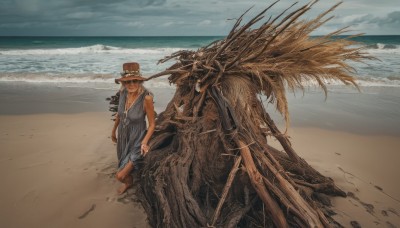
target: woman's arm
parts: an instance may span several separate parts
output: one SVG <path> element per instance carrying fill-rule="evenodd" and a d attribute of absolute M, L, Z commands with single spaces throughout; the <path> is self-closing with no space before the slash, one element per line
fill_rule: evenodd
<path fill-rule="evenodd" d="M 111 138 L 114 143 L 117 143 L 116 131 L 118 127 L 120 121 L 118 113 L 116 115 L 115 123 L 114 121 L 114 126 L 112 130 L 112 134 Z"/>
<path fill-rule="evenodd" d="M 149 151 L 148 142 L 154 132 L 155 128 L 155 114 L 153 100 L 152 96 L 148 95 L 145 98 L 144 103 L 144 107 L 148 121 L 149 127 L 148 125 L 147 133 L 143 139 L 141 145 L 142 143 L 141 150 L 142 154 L 144 155 Z"/>

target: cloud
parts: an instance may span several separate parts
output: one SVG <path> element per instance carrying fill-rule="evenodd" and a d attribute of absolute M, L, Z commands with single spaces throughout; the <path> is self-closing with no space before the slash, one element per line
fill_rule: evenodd
<path fill-rule="evenodd" d="M 157 6 L 162 5 L 166 3 L 166 0 L 139 0 L 138 2 L 140 6 L 152 6 L 150 5 Z"/>
<path fill-rule="evenodd" d="M 131 27 L 141 28 L 145 26 L 145 24 L 141 22 L 137 21 L 133 22 L 128 22 L 126 25 L 126 26 Z"/>
<path fill-rule="evenodd" d="M 71 13 L 67 15 L 66 14 L 66 18 L 75 19 L 85 19 L 92 18 L 95 14 L 92 12 L 73 12 L 75 13 Z"/>
<path fill-rule="evenodd" d="M 41 9 L 44 8 L 44 4 L 39 0 L 15 0 L 15 4 L 20 10 L 25 12 L 28 13 L 32 13 L 37 12 Z"/>
<path fill-rule="evenodd" d="M 373 35 L 385 33 L 383 34 L 392 34 L 399 33 L 400 23 L 400 11 L 391 12 L 384 16 L 375 16 L 371 14 L 364 14 L 349 16 L 345 17 L 340 20 L 343 24 L 350 25 L 351 29 Z"/>
<path fill-rule="evenodd" d="M 201 26 L 206 26 L 211 24 L 211 20 L 204 20 L 200 22 L 196 25 Z"/>
<path fill-rule="evenodd" d="M 369 14 L 356 14 L 352 15 L 345 16 L 342 18 L 340 18 L 340 21 L 345 24 L 350 23 L 354 23 L 356 21 L 364 21 L 366 17 L 368 17 L 371 15 Z"/>
<path fill-rule="evenodd" d="M 386 17 L 382 18 L 377 18 L 376 21 L 379 25 L 388 26 L 396 27 L 398 30 L 400 27 L 400 11 L 396 11 L 389 13 Z"/>
<path fill-rule="evenodd" d="M 164 27 L 170 27 L 174 25 L 176 23 L 174 22 L 171 21 L 163 23 L 159 26 Z"/>
<path fill-rule="evenodd" d="M 170 21 L 160 24 L 161 27 L 171 27 L 184 25 L 186 23 L 179 21 Z"/>
<path fill-rule="evenodd" d="M 252 0 L 248 1 L 236 0 L 228 0 L 224 2 L 213 0 L 167 0 L 64 0 L 0 0 L 0 35 L 131 35 L 142 36 L 151 35 L 223 35 L 229 32 L 234 21 L 227 21 L 228 18 L 236 18 L 249 8 L 254 5 L 253 9 L 244 17 L 244 22 L 270 4 L 264 0 Z M 328 24 L 323 26 L 319 31 L 331 31 L 349 25 L 361 32 L 366 32 L 376 34 L 394 33 L 399 27 L 399 11 L 392 12 L 398 0 L 383 0 L 379 2 L 371 0 L 345 0 L 344 4 L 330 15 L 340 15 Z M 326 1 L 317 3 L 311 12 L 306 14 L 305 18 L 311 18 L 334 4 Z M 267 16 L 275 16 L 292 3 L 281 1 L 269 11 Z M 299 7 L 308 0 L 300 0 Z"/>

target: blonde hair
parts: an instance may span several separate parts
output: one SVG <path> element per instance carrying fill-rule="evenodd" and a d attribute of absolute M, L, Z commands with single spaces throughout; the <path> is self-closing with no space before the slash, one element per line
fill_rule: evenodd
<path fill-rule="evenodd" d="M 143 85 L 143 81 L 142 83 L 141 81 L 138 89 L 138 94 L 142 94 L 146 89 Z"/>

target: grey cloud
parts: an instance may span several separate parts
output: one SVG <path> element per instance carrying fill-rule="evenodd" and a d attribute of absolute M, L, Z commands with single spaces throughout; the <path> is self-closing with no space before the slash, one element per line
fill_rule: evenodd
<path fill-rule="evenodd" d="M 226 22 L 227 18 L 236 18 L 251 6 L 255 6 L 245 18 L 250 18 L 271 3 L 271 1 L 259 0 L 244 1 L 240 0 L 231 0 L 224 2 L 213 0 L 188 0 L 184 1 L 180 0 L 68 0 L 0 0 L 0 35 L 11 35 L 15 34 L 32 35 L 40 34 L 45 35 L 169 35 L 222 35 L 227 33 L 231 27 L 232 21 Z M 344 6 L 333 13 L 348 16 L 357 14 L 362 16 L 355 18 L 350 17 L 346 24 L 357 24 L 361 30 L 365 24 L 375 24 L 381 27 L 390 27 L 399 26 L 399 11 L 388 14 L 388 10 L 381 8 L 382 13 L 378 16 L 370 15 L 366 16 L 371 10 L 368 4 L 376 6 L 376 2 L 372 0 L 345 0 Z M 312 17 L 323 10 L 329 8 L 333 3 L 321 2 L 315 5 L 314 10 L 306 15 Z M 268 15 L 276 15 L 289 5 L 292 1 L 282 1 L 269 11 Z M 338 19 L 326 27 L 343 27 L 343 22 Z M 394 5 L 397 0 L 382 0 L 388 9 L 390 4 Z M 309 1 L 300 0 L 299 6 Z M 356 11 L 363 3 L 365 8 Z"/>
<path fill-rule="evenodd" d="M 153 5 L 157 6 L 162 5 L 166 3 L 166 0 L 139 0 L 138 2 L 140 6 L 148 6 Z"/>
<path fill-rule="evenodd" d="M 400 22 L 400 11 L 396 11 L 392 12 L 383 17 L 378 17 L 371 15 L 373 14 L 368 14 L 358 18 L 356 18 L 350 22 L 353 23 L 370 23 L 382 25 L 386 25 L 399 24 Z"/>
<path fill-rule="evenodd" d="M 400 29 L 400 11 L 394 11 L 396 12 L 391 12 L 391 13 L 386 16 L 388 17 L 378 19 L 377 23 L 381 25 L 399 26 L 398 29 Z"/>

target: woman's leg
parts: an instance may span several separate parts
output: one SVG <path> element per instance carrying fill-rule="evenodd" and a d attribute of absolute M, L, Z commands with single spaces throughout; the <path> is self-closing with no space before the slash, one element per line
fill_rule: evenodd
<path fill-rule="evenodd" d="M 117 171 L 116 177 L 119 181 L 123 183 L 124 185 L 119 188 L 118 191 L 119 194 L 122 194 L 133 185 L 133 179 L 131 175 L 130 174 L 134 167 L 134 164 L 131 162 L 133 161 L 129 161 L 127 165 L 121 170 L 118 173 Z"/>
<path fill-rule="evenodd" d="M 130 174 L 134 167 L 134 165 L 132 161 L 128 161 L 128 162 L 123 169 L 122 169 L 116 173 L 116 180 L 117 178 L 120 182 L 124 183 L 124 179 Z"/>
<path fill-rule="evenodd" d="M 128 190 L 129 188 L 133 186 L 133 179 L 131 175 L 129 173 L 128 176 L 126 176 L 123 182 L 124 184 L 119 188 L 117 192 L 121 195 L 122 194 Z"/>

